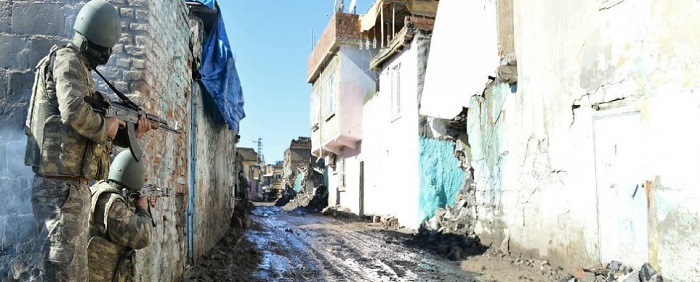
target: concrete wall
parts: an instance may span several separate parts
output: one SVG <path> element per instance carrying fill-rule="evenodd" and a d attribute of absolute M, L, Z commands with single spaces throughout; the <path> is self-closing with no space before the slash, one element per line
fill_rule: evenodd
<path fill-rule="evenodd" d="M 471 98 L 469 127 L 477 189 L 479 226 L 476 231 L 485 238 L 509 236 L 511 245 L 516 251 L 557 261 L 567 266 L 582 265 L 614 258 L 636 264 L 645 260 L 662 271 L 665 277 L 677 280 L 699 280 L 697 223 L 700 211 L 695 203 L 700 195 L 691 176 L 700 168 L 693 160 L 700 156 L 699 137 L 695 130 L 680 125 L 700 122 L 700 101 L 696 93 L 699 85 L 694 78 L 699 72 L 700 56 L 696 54 L 700 44 L 696 37 L 688 37 L 700 24 L 698 17 L 700 9 L 694 1 L 675 1 L 671 3 L 652 1 L 543 1 L 535 3 L 514 1 L 515 47 L 518 60 L 519 81 L 516 94 L 504 85 L 496 85 L 486 98 Z"/>
<path fill-rule="evenodd" d="M 119 8 L 122 19 L 123 33 L 108 64 L 99 68 L 124 93 L 139 93 L 131 97 L 146 109 L 177 124 L 182 130 L 181 135 L 159 131 L 150 132 L 140 141 L 145 153 L 147 182 L 171 188 L 170 197 L 160 199 L 155 209 L 158 224 L 151 246 L 137 253 L 135 270 L 139 281 L 165 280 L 169 281 L 182 279 L 186 263 L 186 208 L 188 203 L 190 114 L 190 95 L 203 95 L 191 92 L 192 63 L 202 50 L 195 45 L 201 43 L 201 36 L 192 39 L 195 46 L 191 51 L 190 40 L 192 35 L 185 3 L 176 1 L 110 1 Z M 19 54 L 0 58 L 0 94 L 1 129 L 0 148 L 0 191 L 8 195 L 6 207 L 0 214 L 0 280 L 13 279 L 25 280 L 38 274 L 37 235 L 31 212 L 30 194 L 31 170 L 23 165 L 24 145 L 26 141 L 23 128 L 33 77 L 32 67 L 45 55 L 53 44 L 63 45 L 72 35 L 72 26 L 75 16 L 84 2 L 66 1 L 5 1 L 0 4 L 0 47 L 3 54 Z M 200 220 L 194 230 L 199 233 L 195 244 L 199 254 L 218 240 L 229 225 L 218 222 L 230 214 L 231 207 L 229 184 L 233 183 L 228 172 L 233 156 L 231 133 L 221 127 L 216 117 L 200 118 L 215 112 L 205 107 L 195 111 L 199 121 L 196 135 L 199 140 L 211 140 L 199 147 L 202 151 L 216 150 L 216 154 L 201 154 L 208 157 L 199 159 L 202 177 L 197 204 L 216 211 L 199 212 Z M 192 29 L 199 30 L 201 24 L 194 20 Z M 109 92 L 100 81 L 96 79 L 103 92 Z M 212 169 L 212 162 L 222 165 Z M 37 23 L 36 18 L 41 18 L 41 24 Z"/>
<path fill-rule="evenodd" d="M 236 175 L 233 167 L 234 143 L 235 134 L 229 130 L 223 118 L 210 95 L 203 91 L 195 91 L 195 115 L 196 130 L 195 153 L 196 157 L 195 182 L 194 249 L 194 259 L 196 260 L 209 251 L 227 231 L 233 211 Z"/>

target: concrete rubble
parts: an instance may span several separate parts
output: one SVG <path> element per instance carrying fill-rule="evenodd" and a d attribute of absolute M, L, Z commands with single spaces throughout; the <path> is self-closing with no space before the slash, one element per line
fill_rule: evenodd
<path fill-rule="evenodd" d="M 617 261 L 612 261 L 604 265 L 599 264 L 585 268 L 578 268 L 574 270 L 574 273 L 559 280 L 561 282 L 582 282 L 580 281 L 611 282 L 615 281 L 622 282 L 659 282 L 663 281 L 663 276 L 659 273 L 648 263 L 643 264 L 640 268 L 634 268 Z"/>

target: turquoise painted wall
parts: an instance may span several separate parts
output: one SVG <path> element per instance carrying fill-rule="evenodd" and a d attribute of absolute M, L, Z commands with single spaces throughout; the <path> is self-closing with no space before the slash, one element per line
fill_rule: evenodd
<path fill-rule="evenodd" d="M 420 183 L 419 190 L 419 220 L 423 220 L 428 219 L 433 216 L 436 209 L 448 205 L 453 205 L 457 194 L 462 185 L 464 171 L 459 168 L 457 158 L 454 157 L 454 143 L 449 141 L 438 140 L 420 137 L 419 142 L 419 179 Z"/>
<path fill-rule="evenodd" d="M 302 181 L 305 176 L 303 173 L 299 173 L 296 178 L 295 181 L 294 186 L 294 190 L 297 192 L 301 191 L 302 187 Z"/>

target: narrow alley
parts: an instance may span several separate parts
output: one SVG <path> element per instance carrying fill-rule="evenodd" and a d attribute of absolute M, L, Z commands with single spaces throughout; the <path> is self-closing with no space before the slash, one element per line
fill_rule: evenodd
<path fill-rule="evenodd" d="M 188 269 L 185 281 L 554 281 L 563 274 L 555 269 L 543 271 L 542 263 L 497 254 L 491 250 L 461 261 L 453 261 L 415 244 L 415 237 L 405 229 L 388 229 L 381 224 L 339 216 L 335 217 L 309 213 L 301 209 L 274 206 L 267 203 L 256 203 L 257 207 L 250 213 L 248 229 L 237 227 L 241 225 L 234 216 L 232 227 L 223 239 L 195 266 Z"/>

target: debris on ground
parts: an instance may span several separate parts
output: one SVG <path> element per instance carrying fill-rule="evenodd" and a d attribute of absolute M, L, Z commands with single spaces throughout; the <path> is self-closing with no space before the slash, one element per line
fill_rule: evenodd
<path fill-rule="evenodd" d="M 640 268 L 634 268 L 617 261 L 612 261 L 604 265 L 599 263 L 590 267 L 582 268 L 576 268 L 567 280 L 561 279 L 558 281 L 575 282 L 603 281 L 640 282 L 659 282 L 663 281 L 663 276 L 659 273 L 648 263 L 643 264 Z"/>
<path fill-rule="evenodd" d="M 322 184 L 314 189 L 313 193 L 304 192 L 296 193 L 294 197 L 284 204 L 286 210 L 299 210 L 304 213 L 316 213 L 320 212 L 325 209 L 328 205 L 328 196 L 327 189 Z"/>
<path fill-rule="evenodd" d="M 246 281 L 253 275 L 263 258 L 262 252 L 259 251 L 255 243 L 251 241 L 244 236 L 244 232 L 250 228 L 257 228 L 250 217 L 250 211 L 254 210 L 255 206 L 247 200 L 242 200 L 238 199 L 235 204 L 234 211 L 230 223 L 230 228 L 220 241 L 205 255 L 201 257 L 196 265 L 188 267 L 186 271 L 184 281 L 200 281 L 205 282 L 222 281 L 218 278 L 226 277 L 231 281 Z"/>

